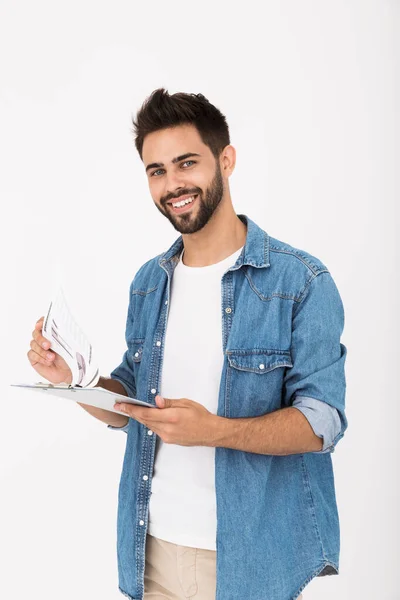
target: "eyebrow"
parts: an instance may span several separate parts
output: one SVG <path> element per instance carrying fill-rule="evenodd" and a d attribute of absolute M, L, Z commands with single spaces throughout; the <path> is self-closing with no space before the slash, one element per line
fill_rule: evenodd
<path fill-rule="evenodd" d="M 176 163 L 186 159 L 193 156 L 200 156 L 200 154 L 191 152 L 187 153 L 179 156 L 172 159 L 171 163 Z M 152 163 L 146 166 L 146 172 L 150 169 L 164 167 L 164 163 Z"/>

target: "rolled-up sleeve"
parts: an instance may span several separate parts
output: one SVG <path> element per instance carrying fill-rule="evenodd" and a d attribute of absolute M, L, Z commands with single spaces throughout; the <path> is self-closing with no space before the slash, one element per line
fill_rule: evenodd
<path fill-rule="evenodd" d="M 129 419 L 128 422 L 125 426 L 119 427 L 117 427 L 109 425 L 107 427 L 114 430 L 121 431 L 125 431 L 123 432 L 128 433 L 129 423 Z"/>
<path fill-rule="evenodd" d="M 119 381 L 125 390 L 129 398 L 136 398 L 136 385 L 134 373 L 131 349 L 129 347 L 129 339 L 131 334 L 133 323 L 132 307 L 131 303 L 132 299 L 132 288 L 134 284 L 134 280 L 131 284 L 129 292 L 129 301 L 128 308 L 125 331 L 125 340 L 127 348 L 123 355 L 121 363 L 110 373 L 110 378 Z M 128 422 L 124 427 L 115 427 L 108 424 L 108 428 L 128 433 L 129 423 L 129 419 Z"/>
<path fill-rule="evenodd" d="M 323 453 L 330 452 L 332 444 L 335 439 L 341 431 L 341 422 L 338 410 L 327 403 L 316 399 L 303 396 L 297 396 L 293 402 L 292 406 L 296 408 L 302 412 L 309 422 L 315 434 L 323 439 L 323 446 L 321 450 L 316 452 Z"/>
<path fill-rule="evenodd" d="M 323 449 L 318 452 L 333 452 L 337 443 L 343 436 L 348 425 L 345 409 L 346 382 L 345 377 L 345 364 L 347 349 L 340 341 L 344 326 L 344 309 L 338 289 L 329 271 L 322 271 L 313 277 L 307 286 L 302 297 L 293 313 L 291 351 L 293 366 L 286 371 L 284 382 L 285 404 L 299 408 L 309 421 L 315 433 L 324 439 Z M 322 407 L 320 403 L 326 403 L 327 407 Z"/>

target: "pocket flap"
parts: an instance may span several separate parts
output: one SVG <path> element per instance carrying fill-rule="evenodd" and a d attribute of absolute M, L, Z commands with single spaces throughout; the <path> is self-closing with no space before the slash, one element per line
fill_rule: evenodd
<path fill-rule="evenodd" d="M 143 348 L 144 340 L 133 340 L 132 345 L 132 358 L 134 362 L 140 362 L 142 357 Z"/>
<path fill-rule="evenodd" d="M 292 367 L 293 365 L 289 351 L 265 350 L 233 350 L 227 351 L 227 355 L 230 366 L 240 370 L 248 371 L 262 374 L 270 371 L 278 367 Z"/>

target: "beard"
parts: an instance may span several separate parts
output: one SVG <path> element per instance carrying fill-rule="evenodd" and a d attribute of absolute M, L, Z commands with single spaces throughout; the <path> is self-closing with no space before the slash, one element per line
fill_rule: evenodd
<path fill-rule="evenodd" d="M 224 188 L 222 175 L 219 163 L 216 160 L 216 168 L 214 177 L 204 194 L 200 188 L 183 189 L 179 191 L 179 196 L 188 195 L 198 195 L 196 202 L 198 206 L 195 212 L 189 211 L 180 215 L 173 213 L 171 207 L 163 208 L 166 202 L 173 200 L 176 197 L 169 195 L 161 199 L 161 206 L 156 204 L 157 209 L 166 217 L 177 231 L 182 234 L 188 234 L 195 233 L 203 228 L 209 221 L 221 202 L 223 196 Z"/>

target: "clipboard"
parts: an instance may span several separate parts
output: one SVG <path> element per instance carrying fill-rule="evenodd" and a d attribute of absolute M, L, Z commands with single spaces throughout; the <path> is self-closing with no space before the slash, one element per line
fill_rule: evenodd
<path fill-rule="evenodd" d="M 17 387 L 43 393 L 65 398 L 78 402 L 103 409 L 118 414 L 125 414 L 118 411 L 113 408 L 115 402 L 122 402 L 142 406 L 149 408 L 158 408 L 157 406 L 110 391 L 100 387 L 88 388 L 81 388 L 76 386 L 64 385 L 55 385 L 43 383 L 37 384 L 9 384 L 13 387 Z"/>

